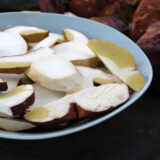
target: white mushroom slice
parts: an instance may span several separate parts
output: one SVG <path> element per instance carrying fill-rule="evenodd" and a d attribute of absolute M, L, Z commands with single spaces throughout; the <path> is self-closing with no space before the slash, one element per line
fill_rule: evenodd
<path fill-rule="evenodd" d="M 32 62 L 47 56 L 50 55 L 52 55 L 54 53 L 52 49 L 46 48 L 41 48 L 37 50 L 36 50 L 24 55 L 19 56 L 3 57 L 0 58 L 0 73 L 15 73 L 20 74 L 24 72 L 30 65 Z"/>
<path fill-rule="evenodd" d="M 65 97 L 58 100 L 42 106 L 37 108 L 33 110 L 28 112 L 24 115 L 24 119 L 30 122 L 31 123 L 41 126 L 43 126 L 47 128 L 53 128 L 60 125 L 58 124 L 61 124 L 77 118 L 77 116 L 75 110 L 75 106 L 71 104 L 70 105 L 71 100 L 70 97 Z"/>
<path fill-rule="evenodd" d="M 48 30 L 45 30 L 37 27 L 25 26 L 16 26 L 5 30 L 5 32 L 15 34 L 19 34 L 28 42 L 38 42 L 42 40 L 47 37 L 49 33 Z"/>
<path fill-rule="evenodd" d="M 16 27 L 12 27 L 5 30 L 5 32 L 15 34 L 19 34 L 23 31 L 32 30 L 37 30 L 35 31 L 39 30 L 39 28 L 32 26 L 14 26 Z"/>
<path fill-rule="evenodd" d="M 77 45 L 73 42 L 67 42 L 65 43 L 59 44 L 54 47 L 53 50 L 55 51 L 56 55 L 57 55 L 66 59 L 70 61 L 76 60 L 78 59 L 82 60 L 80 59 L 86 59 L 94 57 L 84 49 L 88 48 L 86 47 L 79 48 L 81 47 Z"/>
<path fill-rule="evenodd" d="M 30 67 L 26 70 L 25 74 L 32 80 L 38 84 L 52 90 L 70 92 L 74 92 L 79 90 L 82 86 L 82 77 L 78 71 L 76 69 L 74 65 L 70 62 L 53 54 L 49 56 L 37 61 L 33 62 Z"/>
<path fill-rule="evenodd" d="M 22 74 L 4 74 L 0 73 L 0 77 L 3 77 L 3 79 L 7 84 L 8 88 L 6 89 L 9 91 L 16 87 L 17 87 L 18 82 L 20 78 L 24 77 L 24 75 Z"/>
<path fill-rule="evenodd" d="M 23 120 L 19 119 L 14 119 L 4 118 L 0 118 L 0 129 L 4 129 L 5 130 L 14 132 L 21 131 L 29 129 L 35 128 L 36 126 Z"/>
<path fill-rule="evenodd" d="M 136 70 L 136 63 L 133 56 L 130 52 L 123 48 L 113 44 L 112 43 L 98 40 L 90 40 L 88 43 L 88 47 L 93 50 L 93 51 L 100 59 L 109 70 L 121 80 L 125 83 L 132 89 L 137 92 L 141 90 L 144 86 L 145 82 L 145 80 L 143 76 L 140 72 Z"/>
<path fill-rule="evenodd" d="M 121 81 L 115 76 L 109 73 L 107 73 L 99 69 L 92 68 L 88 67 L 80 66 L 76 66 L 79 71 L 82 75 L 84 79 L 83 83 L 83 87 L 82 88 L 84 89 L 95 85 L 93 84 L 94 82 L 100 84 L 116 83 L 121 83 Z"/>
<path fill-rule="evenodd" d="M 73 62 L 76 65 L 86 66 L 95 67 L 97 64 L 97 60 L 96 56 L 87 46 L 88 38 L 86 36 L 79 32 L 74 30 L 69 29 L 65 29 L 63 30 L 65 39 L 70 42 L 67 42 L 54 46 L 53 49 L 55 52 L 55 54 L 68 60 Z"/>
<path fill-rule="evenodd" d="M 33 47 L 37 45 L 39 42 L 34 42 L 36 43 L 28 43 L 28 47 L 29 53 L 31 51 Z"/>
<path fill-rule="evenodd" d="M 65 12 L 64 15 L 71 16 L 77 16 L 71 12 Z"/>
<path fill-rule="evenodd" d="M 32 110 L 39 107 L 39 106 L 44 105 L 51 102 L 55 100 L 57 100 L 63 97 L 64 95 L 65 97 L 65 93 L 63 92 L 54 91 L 46 88 L 35 83 L 32 85 L 34 86 L 35 94 L 35 101 L 33 105 L 28 109 L 31 110 Z"/>
<path fill-rule="evenodd" d="M 49 47 L 50 48 L 54 46 L 57 42 L 62 41 L 63 41 L 63 36 L 59 34 L 53 33 L 49 33 L 49 36 L 44 39 L 38 43 L 34 44 L 33 43 L 28 45 L 31 47 L 31 50 L 35 50 L 40 48 L 43 47 Z"/>
<path fill-rule="evenodd" d="M 0 94 L 0 116 L 5 117 L 17 117 L 21 116 L 26 112 L 27 108 L 29 108 L 34 102 L 34 90 L 32 85 L 21 85 L 6 93 Z"/>
<path fill-rule="evenodd" d="M 78 44 L 82 44 L 87 45 L 88 40 L 89 40 L 87 36 L 86 36 L 80 32 L 72 29 L 66 28 L 67 29 L 63 29 L 64 37 L 66 41 L 72 41 Z M 95 54 L 90 51 L 92 54 L 93 55 Z"/>
<path fill-rule="evenodd" d="M 129 91 L 127 85 L 123 84 L 105 84 L 107 85 L 102 85 L 96 88 L 95 87 L 89 88 L 74 95 L 75 102 L 77 105 L 77 109 L 79 119 L 80 118 L 82 118 L 93 113 L 97 113 L 106 111 L 116 107 L 128 100 L 129 96 Z"/>
<path fill-rule="evenodd" d="M 0 32 L 0 57 L 5 56 L 21 55 L 25 54 L 26 53 L 28 49 L 27 44 L 23 38 L 19 35 L 12 34 L 3 32 Z"/>
<path fill-rule="evenodd" d="M 43 105 L 49 103 L 53 101 L 61 98 L 65 96 L 65 92 L 61 92 L 48 89 L 35 83 L 27 77 L 23 77 L 25 78 L 21 78 L 18 83 L 18 85 L 31 84 L 34 86 L 35 94 L 35 100 L 34 104 L 27 110 L 32 110 L 40 106 L 41 105 Z"/>
<path fill-rule="evenodd" d="M 77 118 L 83 118 L 92 114 L 103 112 L 107 111 L 118 106 L 123 103 L 129 98 L 129 94 L 128 87 L 124 84 L 105 84 L 107 85 L 102 85 L 98 87 L 91 87 L 73 94 L 69 95 L 66 96 L 58 100 L 42 106 L 25 114 L 24 117 L 26 120 L 34 124 L 45 127 L 53 127 L 62 122 L 73 120 Z"/>

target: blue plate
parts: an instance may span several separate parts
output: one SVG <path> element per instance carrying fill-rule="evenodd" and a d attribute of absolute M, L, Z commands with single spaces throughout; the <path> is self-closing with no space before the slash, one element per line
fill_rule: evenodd
<path fill-rule="evenodd" d="M 69 134 L 80 131 L 95 125 L 104 121 L 117 114 L 129 106 L 142 96 L 149 86 L 151 82 L 152 78 L 152 68 L 150 63 L 148 59 L 144 53 L 134 42 L 124 35 L 116 30 L 112 28 L 102 24 L 86 19 L 56 14 L 42 13 L 21 13 L 12 12 L 8 13 L 0 13 L 0 30 L 2 30 L 12 26 L 22 25 L 35 26 L 42 28 L 47 29 L 52 32 L 62 33 L 62 29 L 69 28 L 77 30 L 85 34 L 91 39 L 98 39 L 111 42 L 118 45 L 123 47 L 130 51 L 134 55 L 137 65 L 137 69 L 142 72 L 145 78 L 146 82 L 144 87 L 139 93 L 134 93 L 128 101 L 124 104 L 110 113 L 102 116 L 95 119 L 79 123 L 73 126 L 70 126 L 64 129 L 42 133 L 17 133 L 9 132 L 0 130 L 0 137 L 14 139 L 32 140 L 39 139 L 53 138 Z"/>

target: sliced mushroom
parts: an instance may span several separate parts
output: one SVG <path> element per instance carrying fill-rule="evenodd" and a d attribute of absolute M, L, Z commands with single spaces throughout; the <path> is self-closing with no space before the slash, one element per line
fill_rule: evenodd
<path fill-rule="evenodd" d="M 14 119 L 4 118 L 0 118 L 0 128 L 5 130 L 14 132 L 21 131 L 29 129 L 35 128 L 36 126 L 23 120 L 19 119 Z"/>
<path fill-rule="evenodd" d="M 65 12 L 64 15 L 71 16 L 77 16 L 71 12 Z"/>
<path fill-rule="evenodd" d="M 121 83 L 121 81 L 115 76 L 109 73 L 107 73 L 99 69 L 92 68 L 88 67 L 80 66 L 76 66 L 79 71 L 82 75 L 84 79 L 83 83 L 83 87 L 82 88 L 84 89 L 90 87 L 91 87 L 95 84 L 92 83 L 102 84 L 117 83 Z"/>
<path fill-rule="evenodd" d="M 85 117 L 96 113 L 105 112 L 109 110 L 118 106 L 123 103 L 129 98 L 129 94 L 128 87 L 124 84 L 105 84 L 107 85 L 102 85 L 98 87 L 91 87 L 73 94 L 69 95 L 66 96 L 58 100 L 45 105 L 43 105 L 36 109 L 26 113 L 24 116 L 25 119 L 30 122 L 39 126 L 48 127 L 54 127 L 60 123 L 76 119 L 77 118 L 83 118 Z"/>
<path fill-rule="evenodd" d="M 61 97 L 65 96 L 65 92 L 61 92 L 48 89 L 45 87 L 39 85 L 35 83 L 30 79 L 28 77 L 24 77 L 20 79 L 18 83 L 18 85 L 31 84 L 34 86 L 35 94 L 35 101 L 33 105 L 28 109 L 31 110 L 32 110 L 40 106 L 41 105 L 43 105 L 58 99 L 63 98 Z"/>
<path fill-rule="evenodd" d="M 3 79 L 7 84 L 8 87 L 6 91 L 5 89 L 6 92 L 8 90 L 9 91 L 15 88 L 15 86 L 16 88 L 19 81 L 19 79 L 23 78 L 24 76 L 24 74 L 6 74 L 0 73 L 0 77 L 3 77 Z"/>
<path fill-rule="evenodd" d="M 61 98 L 65 96 L 66 94 L 65 92 L 61 92 L 48 89 L 45 87 L 39 85 L 35 83 L 30 79 L 28 77 L 24 77 L 19 79 L 18 85 L 31 84 L 33 85 L 35 92 L 35 100 L 34 104 L 27 110 L 32 110 L 40 106 L 41 105 L 43 105 L 49 103 L 53 101 Z"/>
<path fill-rule="evenodd" d="M 42 40 L 48 36 L 49 32 L 50 31 L 46 30 L 36 27 L 26 26 L 16 26 L 5 30 L 5 32 L 16 34 L 20 34 L 27 42 L 38 42 Z"/>
<path fill-rule="evenodd" d="M 54 46 L 57 42 L 60 43 L 64 41 L 64 39 L 62 35 L 54 33 L 49 33 L 49 36 L 44 39 L 41 41 L 37 43 L 33 44 L 34 43 L 28 45 L 31 47 L 31 50 L 35 50 L 40 48 L 43 47 L 49 47 L 50 48 Z"/>
<path fill-rule="evenodd" d="M 80 90 L 82 86 L 81 87 L 83 78 L 78 71 L 77 71 L 74 65 L 70 62 L 64 59 L 59 57 L 56 55 L 52 54 L 52 55 L 46 57 L 40 60 L 33 62 L 30 67 L 26 70 L 25 74 L 32 80 L 38 84 L 52 90 L 70 92 L 74 92 Z"/>
<path fill-rule="evenodd" d="M 70 61 L 76 65 L 87 66 L 91 67 L 95 67 L 97 64 L 97 58 L 95 54 L 87 47 L 88 38 L 86 36 L 79 32 L 71 29 L 64 29 L 63 32 L 64 32 L 64 36 L 67 42 L 57 45 L 54 47 L 53 48 L 54 52 L 55 50 L 55 54 Z"/>
<path fill-rule="evenodd" d="M 33 105 L 28 109 L 31 110 L 32 110 L 39 107 L 39 106 L 44 105 L 51 102 L 55 100 L 57 100 L 63 97 L 64 95 L 65 97 L 65 92 L 54 91 L 46 88 L 35 83 L 33 84 L 35 91 L 35 101 Z"/>
<path fill-rule="evenodd" d="M 19 35 L 12 34 L 3 32 L 0 32 L 0 57 L 5 56 L 21 55 L 22 55 L 26 53 L 28 48 L 27 45 L 27 44 L 23 38 Z"/>
<path fill-rule="evenodd" d="M 21 85 L 6 93 L 4 93 L 0 94 L 0 116 L 3 117 L 19 117 L 23 115 L 26 111 L 34 102 L 34 98 L 35 98 L 34 94 L 34 90 L 32 85 Z"/>
<path fill-rule="evenodd" d="M 27 54 L 19 56 L 3 57 L 0 58 L 0 73 L 15 73 L 20 74 L 24 72 L 31 64 L 32 62 L 44 57 L 49 56 L 47 55 L 52 55 L 54 53 L 52 49 L 46 48 L 41 48 L 39 49 L 38 49 Z"/>
<path fill-rule="evenodd" d="M 0 91 L 6 91 L 8 88 L 7 82 L 1 79 L 0 80 Z"/>
<path fill-rule="evenodd" d="M 144 86 L 145 80 L 143 76 L 140 72 L 136 70 L 136 63 L 133 56 L 130 52 L 123 48 L 113 44 L 112 43 L 98 40 L 90 40 L 88 43 L 88 47 L 96 54 L 108 69 L 121 80 L 125 83 L 132 89 L 137 92 L 141 90 Z"/>

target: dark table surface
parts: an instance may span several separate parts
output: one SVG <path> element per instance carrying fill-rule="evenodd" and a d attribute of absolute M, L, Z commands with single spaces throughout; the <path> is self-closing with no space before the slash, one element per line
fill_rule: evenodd
<path fill-rule="evenodd" d="M 135 103 L 131 106 L 119 114 L 108 120 L 98 125 L 83 131 L 70 135 L 53 139 L 42 140 L 38 141 L 20 141 L 14 140 L 0 139 L 0 160 L 11 160 L 15 159 L 24 160 L 62 160 L 60 159 L 69 160 L 160 160 L 160 95 L 154 96 L 148 93 L 147 93 Z M 20 0 L 0 0 L 0 11 L 14 11 L 30 9 L 34 10 L 38 9 L 38 0 Z"/>
<path fill-rule="evenodd" d="M 160 160 L 160 96 L 153 96 L 147 93 L 135 103 L 127 109 L 123 111 L 119 114 L 108 120 L 98 125 L 83 131 L 73 134 L 66 136 L 53 139 L 41 140 L 37 141 L 18 141 L 14 140 L 0 139 L 0 160 L 10 159 L 31 160 L 59 160 L 63 159 L 68 160 Z"/>

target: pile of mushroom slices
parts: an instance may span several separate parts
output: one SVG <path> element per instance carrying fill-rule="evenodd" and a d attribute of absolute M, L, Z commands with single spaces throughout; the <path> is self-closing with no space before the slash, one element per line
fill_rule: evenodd
<path fill-rule="evenodd" d="M 140 91 L 143 87 L 145 82 L 143 75 L 138 71 L 136 69 L 136 64 L 133 55 L 125 49 L 106 41 L 94 40 L 89 40 L 84 34 L 72 29 L 63 29 L 63 35 L 52 33 L 47 30 L 35 27 L 27 26 L 16 26 L 0 32 L 0 106 L 0 128 L 9 131 L 20 131 L 38 127 L 42 127 L 48 129 L 53 129 L 64 125 L 72 121 L 78 120 L 99 113 L 106 112 L 114 108 L 119 106 L 128 100 L 130 96 L 129 89 L 131 89 L 136 92 Z"/>

